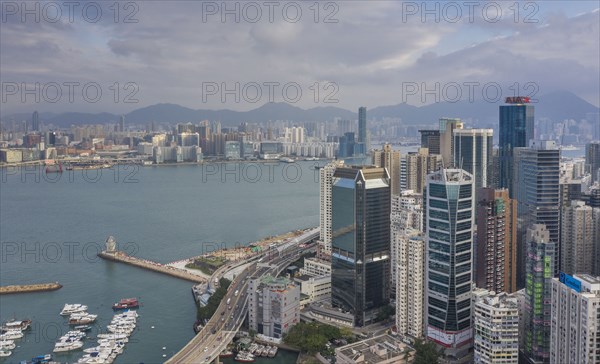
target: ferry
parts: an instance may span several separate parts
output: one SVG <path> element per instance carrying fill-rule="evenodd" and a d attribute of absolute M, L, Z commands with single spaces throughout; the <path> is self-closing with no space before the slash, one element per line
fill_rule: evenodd
<path fill-rule="evenodd" d="M 119 310 L 124 309 L 137 308 L 139 307 L 139 303 L 137 299 L 135 298 L 129 298 L 125 299 L 122 299 L 118 302 L 112 305 L 113 310 Z"/>
<path fill-rule="evenodd" d="M 283 157 L 278 160 L 285 163 L 294 163 L 295 161 L 294 159 L 286 157 Z"/>
<path fill-rule="evenodd" d="M 255 360 L 254 356 L 248 352 L 242 351 L 241 351 L 235 356 L 234 360 L 238 362 L 254 362 Z"/>
<path fill-rule="evenodd" d="M 22 331 L 27 330 L 30 326 L 32 322 L 31 320 L 27 319 L 26 320 L 16 321 L 17 320 L 13 320 L 6 322 L 1 328 L 0 326 L 0 331 L 6 332 L 7 331 L 18 330 Z"/>

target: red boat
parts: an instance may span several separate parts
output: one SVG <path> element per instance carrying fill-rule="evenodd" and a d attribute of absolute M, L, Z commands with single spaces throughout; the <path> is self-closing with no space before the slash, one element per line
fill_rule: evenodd
<path fill-rule="evenodd" d="M 135 298 L 125 298 L 127 299 L 122 299 L 118 302 L 116 303 L 112 306 L 113 310 L 129 309 L 133 308 L 137 308 L 139 307 L 139 303 L 137 299 Z"/>

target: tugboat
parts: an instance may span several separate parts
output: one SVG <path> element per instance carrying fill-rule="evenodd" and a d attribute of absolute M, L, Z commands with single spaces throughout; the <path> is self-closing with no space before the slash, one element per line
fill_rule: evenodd
<path fill-rule="evenodd" d="M 137 308 L 139 307 L 139 303 L 137 299 L 135 298 L 125 298 L 127 299 L 122 299 L 118 302 L 116 303 L 112 306 L 113 310 L 119 310 L 126 309 Z"/>

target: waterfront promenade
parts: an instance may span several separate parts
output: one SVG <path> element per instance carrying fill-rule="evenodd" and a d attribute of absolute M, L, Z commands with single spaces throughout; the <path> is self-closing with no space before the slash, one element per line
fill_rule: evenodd
<path fill-rule="evenodd" d="M 53 283 L 46 283 L 26 285 L 18 285 L 0 286 L 0 295 L 6 294 L 25 293 L 33 292 L 52 291 L 62 288 L 62 286 L 57 282 Z"/>

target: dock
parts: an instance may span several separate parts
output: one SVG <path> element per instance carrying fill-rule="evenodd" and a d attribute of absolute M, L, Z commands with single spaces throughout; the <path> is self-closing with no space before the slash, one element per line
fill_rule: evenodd
<path fill-rule="evenodd" d="M 196 283 L 206 283 L 207 279 L 199 275 L 190 273 L 186 270 L 171 266 L 165 265 L 155 262 L 130 256 L 123 252 L 119 251 L 111 251 L 105 250 L 98 254 L 98 256 L 104 259 L 112 261 L 119 262 L 157 272 Z"/>
<path fill-rule="evenodd" d="M 6 294 L 27 293 L 36 292 L 53 291 L 62 288 L 62 285 L 57 282 L 53 283 L 46 283 L 26 285 L 16 285 L 0 286 L 0 295 Z"/>

